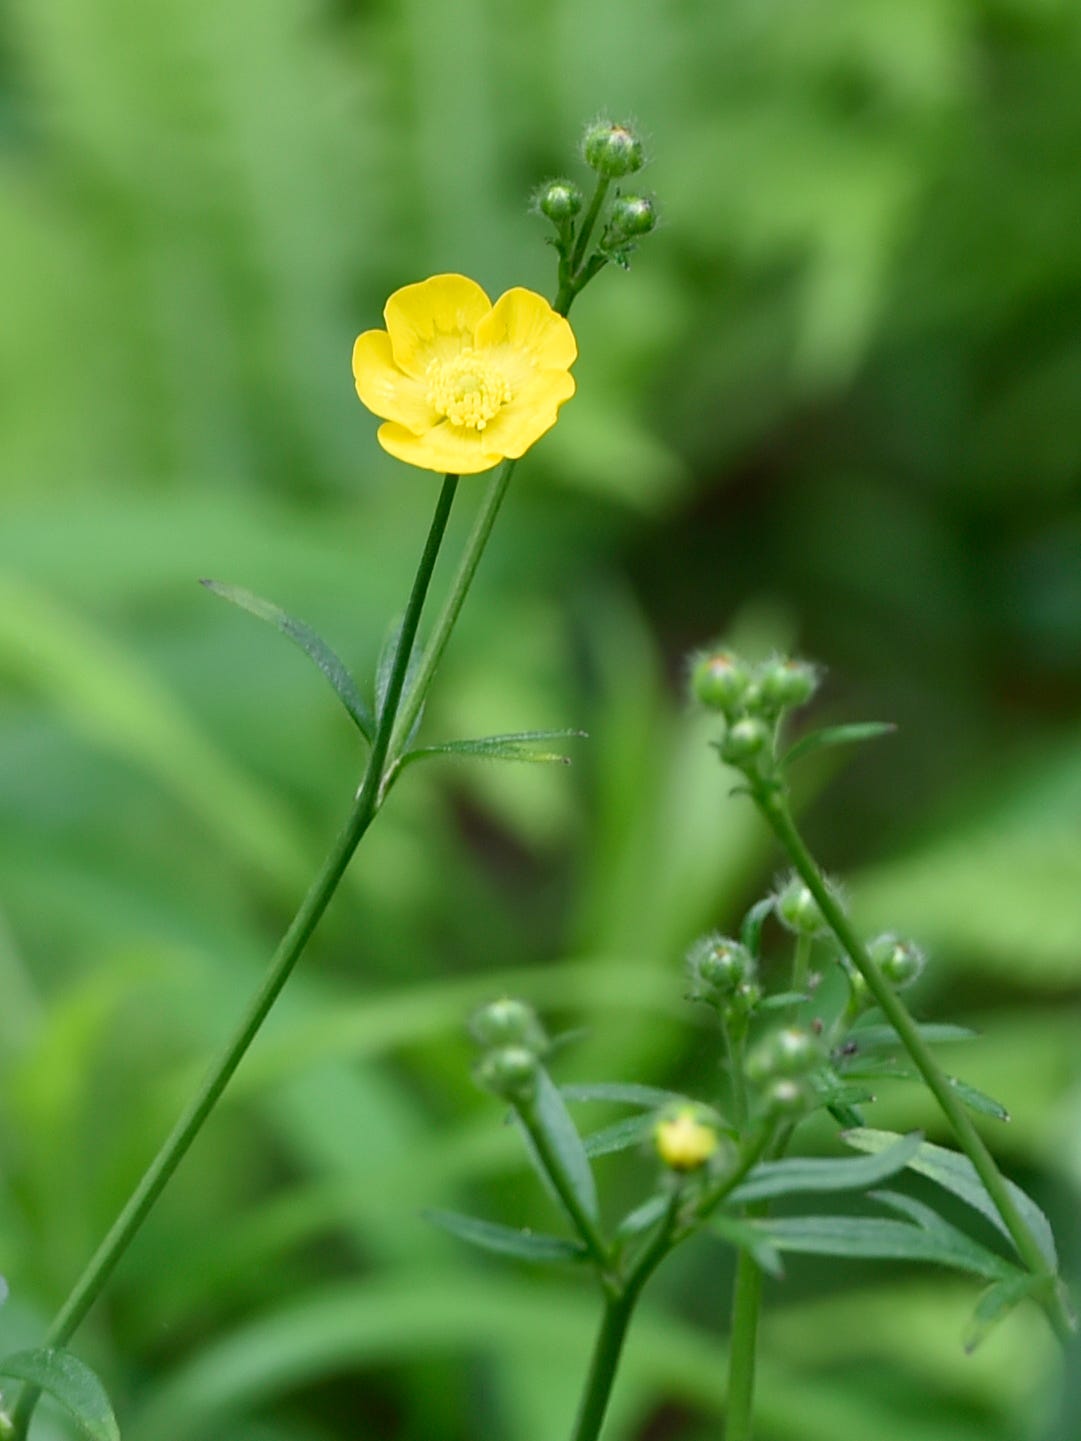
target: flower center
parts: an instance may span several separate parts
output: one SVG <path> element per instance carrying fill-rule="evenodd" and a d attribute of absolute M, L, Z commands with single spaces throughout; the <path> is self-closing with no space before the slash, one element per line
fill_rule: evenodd
<path fill-rule="evenodd" d="M 472 347 L 465 347 L 450 360 L 433 359 L 427 368 L 428 400 L 432 407 L 454 425 L 482 431 L 488 423 L 511 398 L 511 389 L 504 375 Z"/>

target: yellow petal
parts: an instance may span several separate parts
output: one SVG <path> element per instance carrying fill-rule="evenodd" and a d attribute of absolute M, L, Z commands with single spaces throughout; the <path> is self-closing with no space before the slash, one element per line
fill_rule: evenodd
<path fill-rule="evenodd" d="M 567 370 L 577 358 L 577 348 L 573 332 L 567 320 L 555 312 L 543 297 L 527 289 L 519 287 L 507 291 L 476 327 L 476 344 L 478 348 L 498 347 L 504 357 L 509 352 L 522 357 L 539 369 Z"/>
<path fill-rule="evenodd" d="M 394 363 L 390 338 L 386 331 L 372 330 L 360 335 L 354 345 L 352 361 L 353 374 L 358 395 L 365 406 L 382 419 L 395 421 L 418 433 L 430 429 L 439 418 L 428 401 L 425 387 L 401 371 Z"/>
<path fill-rule="evenodd" d="M 557 421 L 559 406 L 574 394 L 576 387 L 574 379 L 566 370 L 548 370 L 537 373 L 515 396 L 514 400 L 493 419 L 483 433 L 487 444 L 496 448 L 506 457 L 519 458 Z"/>
<path fill-rule="evenodd" d="M 418 379 L 422 378 L 431 358 L 448 359 L 464 345 L 473 343 L 473 333 L 480 320 L 491 312 L 491 301 L 479 285 L 466 277 L 447 273 L 404 287 L 393 293 L 385 306 L 384 315 L 395 361 L 401 369 Z"/>
<path fill-rule="evenodd" d="M 409 464 L 429 470 L 460 475 L 477 473 L 491 468 L 504 458 L 505 453 L 493 448 L 487 438 L 487 432 L 480 432 L 464 427 L 455 427 L 444 421 L 425 434 L 419 436 L 398 423 L 389 422 L 381 426 L 377 434 L 378 441 L 388 453 Z"/>

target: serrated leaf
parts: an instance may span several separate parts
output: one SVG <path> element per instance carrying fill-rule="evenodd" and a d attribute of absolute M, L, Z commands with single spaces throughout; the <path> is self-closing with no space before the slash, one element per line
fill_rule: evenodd
<path fill-rule="evenodd" d="M 995 1279 L 1017 1275 L 1015 1268 L 951 1227 L 948 1235 L 890 1219 L 853 1216 L 814 1216 L 750 1222 L 776 1250 L 863 1259 L 925 1261 Z"/>
<path fill-rule="evenodd" d="M 401 760 L 403 766 L 419 760 L 447 755 L 460 757 L 535 763 L 570 764 L 570 757 L 561 753 L 531 749 L 537 742 L 571 738 L 585 738 L 587 733 L 573 729 L 528 731 L 446 742 L 417 748 L 406 753 Z"/>
<path fill-rule="evenodd" d="M 583 1143 L 586 1154 L 589 1158 L 615 1153 L 641 1145 L 648 1137 L 657 1123 L 652 1114 L 639 1114 L 606 1127 L 585 1137 Z"/>
<path fill-rule="evenodd" d="M 0 1360 L 0 1376 L 26 1382 L 56 1400 L 73 1418 L 83 1433 L 93 1441 L 120 1441 L 120 1434 L 111 1405 L 103 1385 L 95 1373 L 70 1352 L 57 1348 L 41 1348 L 16 1353 Z"/>
<path fill-rule="evenodd" d="M 583 1244 L 574 1240 L 507 1226 L 460 1213 L 438 1210 L 428 1210 L 422 1213 L 425 1219 L 440 1229 L 481 1249 L 538 1263 L 578 1262 L 588 1257 L 588 1252 Z"/>
<path fill-rule="evenodd" d="M 797 1158 L 762 1163 L 728 1196 L 728 1203 L 734 1206 L 792 1194 L 866 1189 L 904 1169 L 921 1145 L 923 1136 L 917 1133 L 902 1138 L 889 1148 L 860 1162 L 845 1159 Z"/>
<path fill-rule="evenodd" d="M 752 1222 L 724 1214 L 717 1214 L 710 1219 L 710 1230 L 728 1243 L 747 1251 L 760 1269 L 777 1278 L 784 1277 L 784 1267 L 778 1251 Z"/>
<path fill-rule="evenodd" d="M 981 1294 L 966 1327 L 963 1345 L 966 1353 L 972 1354 L 994 1328 L 1023 1300 L 1032 1294 L 1041 1283 L 1039 1278 L 1031 1274 L 1021 1273 L 1015 1276 L 996 1281 Z"/>
<path fill-rule="evenodd" d="M 204 578 L 201 583 L 206 589 L 273 626 L 303 650 L 327 679 L 355 724 L 370 744 L 376 732 L 374 719 L 345 664 L 327 643 L 312 629 L 274 604 L 244 589 Z"/>
<path fill-rule="evenodd" d="M 966 1156 L 925 1141 L 907 1164 L 909 1168 L 936 1183 L 985 1216 L 1013 1244 L 1006 1227 L 974 1168 Z M 1030 1197 L 1012 1181 L 1004 1178 L 1006 1187 L 1023 1220 L 1029 1228 L 1051 1270 L 1058 1272 L 1057 1252 L 1050 1224 L 1042 1211 Z M 854 1148 L 867 1152 L 882 1151 L 897 1139 L 896 1133 L 867 1129 L 845 1132 L 843 1139 Z"/>
<path fill-rule="evenodd" d="M 564 1085 L 559 1088 L 564 1100 L 570 1103 L 599 1101 L 630 1105 L 640 1109 L 654 1110 L 675 1103 L 689 1103 L 687 1097 L 673 1091 L 635 1083 L 586 1083 Z"/>
<path fill-rule="evenodd" d="M 896 732 L 897 727 L 894 723 L 878 722 L 846 724 L 823 728 L 809 733 L 796 742 L 780 760 L 781 768 L 786 768 L 795 761 L 818 749 L 858 743 Z"/>
<path fill-rule="evenodd" d="M 534 1104 L 536 1122 L 543 1133 L 581 1207 L 593 1218 L 598 1217 L 599 1207 L 595 1183 L 584 1145 L 559 1091 L 545 1070 L 541 1069 L 538 1073 Z M 562 1201 L 550 1183 L 547 1170 L 526 1127 L 519 1122 L 534 1167 L 545 1182 L 550 1192 L 562 1206 Z"/>
<path fill-rule="evenodd" d="M 740 938 L 744 946 L 757 958 L 761 955 L 761 936 L 765 921 L 774 909 L 774 900 L 772 896 L 755 903 L 747 912 L 741 925 Z"/>

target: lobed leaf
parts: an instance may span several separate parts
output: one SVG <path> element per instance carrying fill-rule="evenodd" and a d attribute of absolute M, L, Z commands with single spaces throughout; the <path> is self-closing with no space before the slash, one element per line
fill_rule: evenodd
<path fill-rule="evenodd" d="M 981 1213 L 1013 1244 L 1006 1227 L 972 1164 L 966 1156 L 925 1141 L 907 1164 L 909 1168 L 926 1177 Z M 1004 1178 L 1006 1187 L 1022 1218 L 1028 1226 L 1050 1268 L 1058 1272 L 1057 1252 L 1050 1223 L 1044 1213 L 1028 1195 L 1012 1181 Z M 843 1139 L 856 1149 L 868 1152 L 880 1152 L 897 1140 L 895 1133 L 868 1129 L 860 1129 L 844 1133 Z"/>
<path fill-rule="evenodd" d="M 206 589 L 273 626 L 302 649 L 326 677 L 348 713 L 365 738 L 371 743 L 375 732 L 374 718 L 343 661 L 315 631 L 274 604 L 244 589 L 210 579 L 204 579 L 200 582 Z"/>
<path fill-rule="evenodd" d="M 481 1249 L 543 1264 L 584 1260 L 589 1253 L 581 1242 L 524 1229 L 517 1229 L 464 1214 L 440 1210 L 428 1210 L 422 1213 L 425 1219 L 440 1229 Z"/>
<path fill-rule="evenodd" d="M 120 1441 L 120 1432 L 104 1386 L 94 1372 L 70 1352 L 56 1348 L 41 1348 L 16 1353 L 0 1360 L 0 1376 L 26 1382 L 55 1399 L 71 1416 L 85 1435 L 93 1441 Z"/>

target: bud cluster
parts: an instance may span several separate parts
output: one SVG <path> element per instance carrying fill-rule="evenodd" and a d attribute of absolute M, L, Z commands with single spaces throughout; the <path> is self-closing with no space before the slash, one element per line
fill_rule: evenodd
<path fill-rule="evenodd" d="M 903 989 L 918 980 L 926 967 L 926 953 L 911 940 L 903 940 L 891 932 L 878 937 L 868 945 L 869 954 L 886 980 L 897 989 Z"/>
<path fill-rule="evenodd" d="M 474 1074 L 479 1085 L 513 1105 L 526 1105 L 533 1097 L 542 1060 L 549 1047 L 548 1038 L 536 1013 L 526 1002 L 504 997 L 487 1005 L 475 1013 L 469 1023 L 470 1033 L 482 1051 Z"/>
<path fill-rule="evenodd" d="M 722 758 L 730 764 L 745 769 L 755 766 L 770 753 L 778 717 L 787 710 L 801 706 L 811 699 L 818 685 L 818 671 L 811 663 L 793 658 L 774 657 L 756 666 L 748 664 L 733 652 L 722 648 L 699 655 L 692 666 L 691 685 L 695 698 L 708 709 L 720 712 L 727 721 L 726 732 L 719 745 Z"/>
<path fill-rule="evenodd" d="M 792 1118 L 805 1112 L 812 1098 L 811 1077 L 827 1060 L 826 1050 L 820 1038 L 813 1031 L 797 1026 L 788 1026 L 763 1037 L 748 1054 L 745 1073 L 759 1091 L 761 1108 L 768 1116 Z"/>

